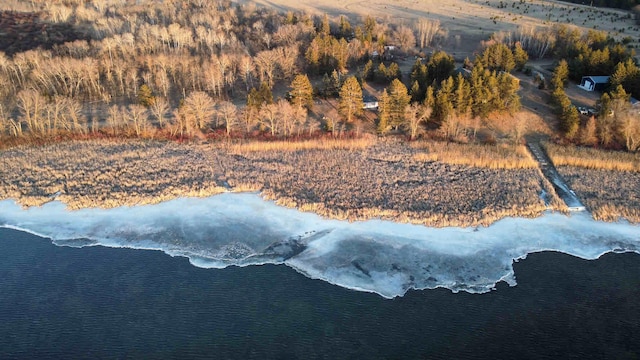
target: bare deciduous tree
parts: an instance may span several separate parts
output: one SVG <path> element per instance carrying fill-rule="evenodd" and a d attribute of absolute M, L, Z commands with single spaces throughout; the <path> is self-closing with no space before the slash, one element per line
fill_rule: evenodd
<path fill-rule="evenodd" d="M 159 128 L 162 129 L 167 125 L 167 115 L 169 110 L 169 106 L 167 100 L 162 97 L 155 97 L 149 109 L 154 118 L 157 120 Z"/>
<path fill-rule="evenodd" d="M 146 133 L 149 127 L 149 119 L 147 109 L 143 105 L 137 104 L 128 105 L 126 111 L 124 111 L 125 122 L 127 123 L 127 127 L 137 136 L 139 137 Z"/>
<path fill-rule="evenodd" d="M 440 22 L 437 20 L 430 20 L 422 18 L 417 22 L 418 43 L 421 48 L 428 46 L 432 43 L 434 38 L 440 29 Z"/>
<path fill-rule="evenodd" d="M 47 104 L 46 99 L 37 92 L 33 90 L 23 90 L 17 94 L 18 108 L 20 115 L 20 122 L 25 124 L 30 132 L 34 134 L 45 134 L 47 130 L 45 122 L 44 114 Z"/>
<path fill-rule="evenodd" d="M 259 121 L 262 127 L 263 127 L 271 133 L 271 135 L 275 135 L 279 132 L 280 122 L 280 114 L 278 110 L 278 104 L 276 103 L 263 105 L 259 112 Z"/>
<path fill-rule="evenodd" d="M 199 91 L 194 91 L 187 96 L 184 101 L 184 105 L 181 109 L 182 114 L 185 118 L 186 122 L 186 129 L 188 133 L 193 129 L 204 130 L 209 124 L 215 113 L 215 103 L 206 93 Z"/>
<path fill-rule="evenodd" d="M 404 128 L 409 131 L 411 140 L 414 140 L 418 135 L 421 128 L 420 125 L 427 120 L 431 113 L 431 109 L 419 104 L 415 103 L 406 108 L 405 121 L 403 125 Z"/>
<path fill-rule="evenodd" d="M 225 127 L 227 135 L 230 135 L 231 131 L 235 128 L 238 123 L 237 112 L 237 107 L 232 103 L 228 101 L 224 101 L 219 104 L 218 105 L 216 110 L 218 119 Z"/>
<path fill-rule="evenodd" d="M 402 50 L 406 51 L 416 46 L 416 40 L 413 31 L 408 27 L 404 25 L 400 25 L 393 34 L 395 41 Z"/>

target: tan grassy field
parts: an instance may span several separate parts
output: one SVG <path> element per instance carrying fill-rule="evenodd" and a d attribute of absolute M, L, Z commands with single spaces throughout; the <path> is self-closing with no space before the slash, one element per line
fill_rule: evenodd
<path fill-rule="evenodd" d="M 479 42 L 486 39 L 494 32 L 516 30 L 519 26 L 538 27 L 547 27 L 556 24 L 572 24 L 584 30 L 595 29 L 605 31 L 618 38 L 631 35 L 637 45 L 640 29 L 628 12 L 615 9 L 593 8 L 589 6 L 545 0 L 527 0 L 523 3 L 516 0 L 396 0 L 392 1 L 380 0 L 346 0 L 342 1 L 330 0 L 241 0 L 240 3 L 252 2 L 283 11 L 294 10 L 303 10 L 313 13 L 326 13 L 334 17 L 344 15 L 353 18 L 369 15 L 382 19 L 411 23 L 420 18 L 439 20 L 441 24 L 448 32 L 448 40 L 440 46 L 455 55 L 459 59 L 471 54 L 478 49 Z"/>
<path fill-rule="evenodd" d="M 258 151 L 225 145 L 180 144 L 149 141 L 92 141 L 54 144 L 38 148 L 14 148 L 0 152 L 0 198 L 15 198 L 25 205 L 37 205 L 49 201 L 54 193 L 71 208 L 96 206 L 107 207 L 158 202 L 180 196 L 206 196 L 218 193 L 229 187 L 234 191 L 261 191 L 266 198 L 276 200 L 279 204 L 317 213 L 326 217 L 354 220 L 378 218 L 436 226 L 470 226 L 485 225 L 507 216 L 536 216 L 548 208 L 539 197 L 546 183 L 538 169 L 494 169 L 446 164 L 442 162 L 414 160 L 414 155 L 419 151 L 402 142 L 391 139 L 374 140 L 366 147 L 336 146 L 332 148 L 298 150 L 282 149 Z"/>

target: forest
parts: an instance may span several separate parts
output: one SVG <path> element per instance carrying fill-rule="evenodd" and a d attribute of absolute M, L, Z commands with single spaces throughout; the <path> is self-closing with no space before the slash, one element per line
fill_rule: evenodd
<path fill-rule="evenodd" d="M 601 31 L 591 30 L 586 33 L 561 24 L 544 30 L 522 27 L 511 33 L 497 33 L 480 45 L 476 57 L 458 65 L 451 54 L 437 48 L 449 34 L 438 21 L 422 18 L 412 23 L 395 23 L 366 16 L 355 19 L 291 11 L 284 13 L 250 3 L 241 5 L 227 1 L 148 1 L 143 4 L 103 0 L 84 1 L 70 0 L 56 3 L 16 1 L 6 5 L 1 18 L 14 41 L 4 43 L 0 53 L 0 134 L 7 144 L 25 139 L 67 136 L 107 136 L 175 138 L 236 136 L 283 138 L 366 131 L 383 135 L 394 132 L 414 139 L 428 132 L 431 136 L 463 142 L 476 138 L 480 127 L 490 125 L 496 114 L 516 114 L 520 109 L 519 82 L 510 72 L 527 70 L 528 57 L 568 59 L 568 77 L 578 79 L 585 74 L 613 73 L 612 88 L 620 85 L 626 94 L 637 96 L 640 73 L 632 60 L 633 52 Z M 367 85 L 381 90 L 376 113 L 364 109 L 363 97 Z M 600 138 L 602 144 L 624 143 L 632 151 L 637 131 L 620 137 L 620 126 L 616 126 L 610 141 Z M 516 143 L 521 142 L 525 124 L 513 120 L 506 138 Z M 561 97 L 554 95 L 562 118 L 576 115 Z M 560 125 L 569 140 L 575 138 L 575 118 L 572 126 Z M 399 68 L 411 57 L 416 61 L 404 74 Z M 327 99 L 332 108 L 317 110 L 319 99 Z M 495 141 L 494 134 L 482 140 Z"/>

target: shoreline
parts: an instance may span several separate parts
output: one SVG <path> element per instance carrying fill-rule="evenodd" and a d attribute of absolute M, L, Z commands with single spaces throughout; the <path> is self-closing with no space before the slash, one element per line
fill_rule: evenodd
<path fill-rule="evenodd" d="M 273 201 L 277 205 L 317 214 L 330 219 L 355 221 L 377 219 L 436 227 L 486 226 L 506 217 L 538 217 L 546 211 L 565 211 L 552 187 L 537 168 L 525 169 L 491 169 L 415 159 L 421 149 L 396 139 L 369 139 L 357 148 L 308 149 L 291 151 L 279 150 L 241 152 L 221 143 L 178 143 L 166 141 L 121 140 L 117 141 L 91 140 L 49 144 L 41 147 L 20 147 L 0 151 L 0 199 L 15 199 L 22 207 L 38 206 L 55 199 L 65 204 L 68 209 L 97 208 L 152 204 L 182 197 L 205 197 L 228 192 L 257 192 L 265 200 Z M 550 205 L 540 198 L 541 193 L 551 194 Z"/>
<path fill-rule="evenodd" d="M 532 252 L 555 251 L 586 259 L 596 259 L 609 252 L 638 252 L 638 227 L 630 224 L 597 222 L 584 213 L 576 213 L 569 217 L 556 213 L 547 213 L 535 219 L 505 218 L 486 228 L 435 228 L 378 220 L 352 223 L 323 219 L 317 215 L 280 207 L 264 200 L 256 194 L 236 194 L 228 193 L 203 199 L 183 198 L 151 206 L 123 207 L 112 209 L 86 209 L 70 212 L 59 202 L 25 210 L 14 204 L 0 203 L 0 228 L 9 228 L 49 239 L 56 245 L 76 247 L 97 246 L 162 251 L 168 255 L 186 257 L 192 265 L 203 268 L 217 268 L 271 264 L 284 264 L 308 277 L 358 291 L 374 292 L 386 298 L 402 296 L 410 289 L 420 290 L 446 288 L 453 292 L 486 293 L 502 281 L 512 286 L 516 285 L 512 265 Z"/>

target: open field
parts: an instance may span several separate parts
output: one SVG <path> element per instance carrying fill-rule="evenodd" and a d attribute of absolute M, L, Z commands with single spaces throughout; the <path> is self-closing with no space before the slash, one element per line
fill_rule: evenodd
<path fill-rule="evenodd" d="M 606 9 L 548 0 L 449 0 L 445 1 L 433 0 L 395 0 L 391 2 L 382 0 L 365 1 L 357 0 L 338 1 L 334 0 L 267 0 L 243 1 L 239 3 L 253 2 L 283 11 L 294 10 L 303 10 L 313 13 L 327 13 L 331 16 L 345 15 L 354 18 L 369 15 L 382 19 L 392 19 L 410 24 L 420 18 L 427 18 L 431 20 L 438 20 L 448 33 L 446 40 L 438 46 L 452 53 L 459 60 L 472 55 L 478 48 L 481 40 L 485 40 L 494 32 L 513 31 L 520 27 L 547 27 L 556 24 L 572 24 L 584 30 L 593 29 L 602 30 L 617 38 L 628 36 L 634 39 L 633 45 L 637 46 L 640 35 L 640 28 L 628 11 L 614 9 Z"/>
<path fill-rule="evenodd" d="M 38 148 L 14 148 L 0 152 L 0 198 L 16 198 L 23 205 L 37 205 L 51 200 L 53 195 L 73 208 L 97 206 L 106 207 L 150 203 L 181 196 L 209 196 L 230 188 L 234 191 L 261 191 L 264 197 L 283 205 L 317 213 L 326 217 L 354 220 L 378 218 L 436 226 L 470 226 L 485 225 L 507 216 L 536 216 L 548 208 L 539 196 L 543 189 L 553 193 L 537 169 L 500 170 L 447 164 L 435 161 L 418 161 L 413 158 L 418 151 L 403 142 L 392 139 L 377 140 L 369 147 L 353 150 L 342 148 L 329 149 L 252 151 L 221 144 L 183 144 L 149 141 L 92 141 L 53 144 Z"/>

